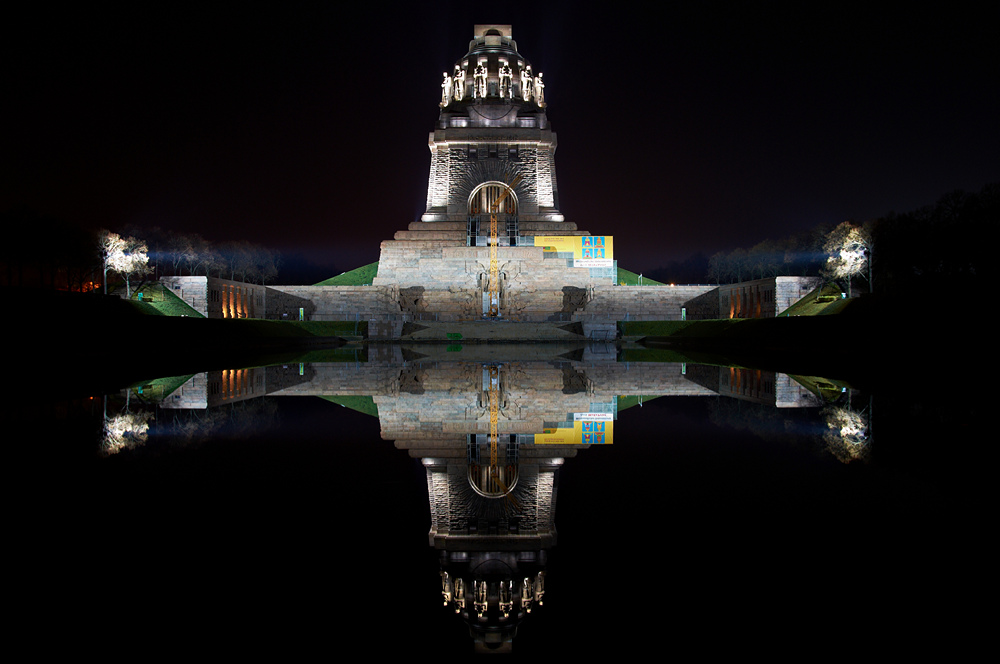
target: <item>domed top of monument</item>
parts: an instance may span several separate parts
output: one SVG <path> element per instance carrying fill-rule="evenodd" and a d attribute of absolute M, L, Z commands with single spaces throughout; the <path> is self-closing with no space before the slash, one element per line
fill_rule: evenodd
<path fill-rule="evenodd" d="M 456 62 L 452 72 L 443 72 L 439 127 L 519 127 L 546 128 L 544 81 L 542 72 L 535 72 L 529 61 L 519 53 L 509 25 L 484 24 L 475 26 L 468 53 Z"/>

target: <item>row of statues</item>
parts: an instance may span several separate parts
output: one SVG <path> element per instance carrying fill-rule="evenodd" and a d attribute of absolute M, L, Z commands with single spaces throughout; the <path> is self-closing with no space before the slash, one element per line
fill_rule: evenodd
<path fill-rule="evenodd" d="M 531 614 L 533 604 L 543 605 L 545 592 L 544 583 L 545 571 L 539 571 L 534 579 L 525 576 L 521 583 L 520 608 L 526 612 Z M 454 611 L 458 613 L 466 607 L 465 584 L 463 577 L 456 577 L 453 585 L 448 571 L 441 571 L 443 605 L 447 606 L 454 601 Z M 497 584 L 498 609 L 506 619 L 514 609 L 514 586 L 511 579 L 504 579 Z M 479 618 L 484 616 L 488 608 L 489 598 L 488 582 L 484 580 L 474 579 L 472 596 L 475 610 Z"/>
<path fill-rule="evenodd" d="M 544 85 L 541 72 L 533 76 L 530 65 L 519 71 L 519 96 L 526 102 L 534 101 L 540 106 L 544 106 Z M 441 107 L 446 107 L 453 101 L 462 101 L 466 93 L 466 71 L 456 64 L 454 75 L 443 72 Z M 499 86 L 498 93 L 501 98 L 512 99 L 514 95 L 514 85 L 515 79 L 511 67 L 506 63 L 502 63 L 498 72 Z M 473 94 L 475 99 L 485 98 L 488 94 L 488 71 L 485 63 L 481 63 L 474 69 L 473 80 Z"/>

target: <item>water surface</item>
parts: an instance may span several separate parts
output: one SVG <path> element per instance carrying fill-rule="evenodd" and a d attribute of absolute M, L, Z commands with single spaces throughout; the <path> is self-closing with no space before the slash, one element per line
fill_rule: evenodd
<path fill-rule="evenodd" d="M 916 419 L 913 401 L 896 393 L 858 389 L 842 378 L 792 377 L 779 373 L 688 363 L 621 362 L 599 347 L 569 354 L 489 348 L 424 351 L 385 347 L 367 357 L 223 370 L 151 381 L 117 392 L 53 401 L 29 466 L 32 488 L 21 541 L 36 589 L 25 601 L 37 609 L 57 597 L 59 633 L 74 641 L 184 651 L 208 642 L 221 653 L 274 645 L 285 652 L 336 651 L 471 653 L 469 630 L 441 596 L 440 552 L 429 545 L 430 510 L 426 462 L 451 450 L 456 458 L 468 454 L 468 434 L 489 434 L 488 390 L 482 387 L 492 365 L 502 377 L 501 433 L 518 432 L 519 464 L 556 457 L 555 546 L 544 548 L 545 596 L 519 626 L 514 653 L 557 655 L 636 650 L 637 644 L 656 643 L 673 653 L 848 648 L 858 634 L 941 627 L 940 607 L 960 594 L 950 570 L 969 536 L 961 517 L 966 490 L 962 472 L 935 437 L 944 425 L 933 410 Z M 563 430 L 582 413 L 609 415 L 605 445 L 543 445 L 543 431 Z"/>

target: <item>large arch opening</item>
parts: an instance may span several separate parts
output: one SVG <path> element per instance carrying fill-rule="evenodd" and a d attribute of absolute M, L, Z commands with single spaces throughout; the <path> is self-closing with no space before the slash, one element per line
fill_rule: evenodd
<path fill-rule="evenodd" d="M 468 246 L 488 246 L 490 214 L 496 212 L 498 226 L 498 238 L 500 246 L 516 246 L 518 231 L 518 200 L 516 192 L 508 185 L 499 181 L 489 181 L 480 184 L 473 189 L 468 198 Z"/>

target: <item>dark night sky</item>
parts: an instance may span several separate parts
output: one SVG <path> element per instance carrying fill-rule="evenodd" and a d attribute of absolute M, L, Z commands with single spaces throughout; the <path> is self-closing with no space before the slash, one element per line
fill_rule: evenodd
<path fill-rule="evenodd" d="M 887 11 L 874 5 L 789 8 L 770 5 L 664 6 L 659 17 L 634 9 L 586 13 L 577 5 L 532 5 L 528 11 L 484 11 L 434 2 L 396 11 L 372 2 L 371 9 L 282 5 L 265 10 L 171 5 L 125 9 L 37 9 L 11 25 L 4 46 L 0 210 L 23 206 L 86 226 L 120 228 L 128 224 L 200 233 L 215 241 L 246 238 L 342 271 L 377 260 L 379 242 L 418 218 L 424 208 L 429 160 L 426 139 L 437 117 L 441 74 L 466 52 L 474 23 L 511 23 L 520 52 L 545 74 L 549 118 L 560 142 L 556 158 L 562 212 L 586 231 L 614 235 L 620 266 L 647 272 L 671 260 L 744 246 L 816 225 L 915 209 L 954 189 L 976 190 L 1000 177 L 1000 54 L 997 17 L 954 9 Z"/>

